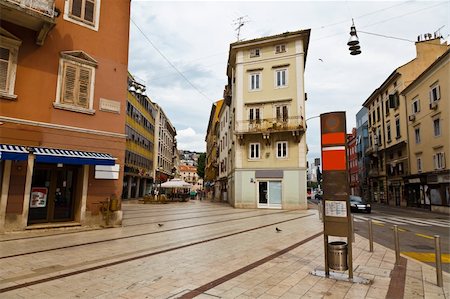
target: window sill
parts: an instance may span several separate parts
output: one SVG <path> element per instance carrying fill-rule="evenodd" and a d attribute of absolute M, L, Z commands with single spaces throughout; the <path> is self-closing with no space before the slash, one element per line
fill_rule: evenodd
<path fill-rule="evenodd" d="M 90 109 L 78 107 L 66 104 L 63 104 L 55 102 L 53 104 L 54 108 L 59 109 L 66 110 L 74 112 L 82 113 L 92 115 L 94 115 L 96 111 L 94 109 Z"/>
<path fill-rule="evenodd" d="M 0 92 L 0 99 L 10 100 L 12 101 L 16 101 L 18 96 L 13 94 L 3 93 L 5 92 Z"/>

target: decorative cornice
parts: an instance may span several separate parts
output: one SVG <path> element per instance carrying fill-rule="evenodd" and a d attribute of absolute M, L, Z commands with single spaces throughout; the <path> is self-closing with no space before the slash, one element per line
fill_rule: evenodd
<path fill-rule="evenodd" d="M 117 138 L 126 138 L 125 134 L 109 132 L 105 131 L 95 130 L 77 127 L 56 124 L 34 121 L 22 119 L 0 116 L 0 122 L 11 123 L 41 127 L 75 132 L 82 133 L 92 134 L 96 135 L 112 137 Z"/>

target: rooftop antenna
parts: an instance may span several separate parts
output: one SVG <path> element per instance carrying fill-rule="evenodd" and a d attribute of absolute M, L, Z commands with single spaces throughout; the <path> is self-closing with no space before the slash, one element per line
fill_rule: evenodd
<path fill-rule="evenodd" d="M 234 21 L 233 25 L 237 26 L 235 30 L 236 32 L 237 30 L 237 40 L 239 43 L 240 39 L 240 35 L 241 27 L 245 25 L 244 24 L 249 22 L 246 18 L 249 16 L 247 15 L 239 17 Z"/>

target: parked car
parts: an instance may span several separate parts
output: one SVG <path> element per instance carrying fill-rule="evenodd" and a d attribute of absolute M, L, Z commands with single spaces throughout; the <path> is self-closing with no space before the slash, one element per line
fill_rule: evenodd
<path fill-rule="evenodd" d="M 365 202 L 361 197 L 357 196 L 350 195 L 350 202 L 351 212 L 357 212 L 361 211 L 364 212 L 371 213 L 371 206 L 370 204 Z"/>

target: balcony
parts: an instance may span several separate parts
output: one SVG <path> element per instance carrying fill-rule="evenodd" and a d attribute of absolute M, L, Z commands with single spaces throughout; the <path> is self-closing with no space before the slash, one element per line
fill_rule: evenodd
<path fill-rule="evenodd" d="M 257 134 L 262 134 L 264 139 L 268 142 L 270 142 L 270 135 L 272 134 L 286 132 L 292 132 L 292 134 L 295 138 L 298 143 L 301 136 L 305 131 L 305 123 L 302 116 L 295 116 L 282 119 L 272 118 L 261 119 L 253 120 L 237 121 L 235 131 L 239 141 L 243 141 L 244 135 Z"/>
<path fill-rule="evenodd" d="M 36 40 L 36 44 L 43 45 L 48 32 L 55 26 L 57 14 L 59 13 L 55 8 L 55 0 L 0 0 L 1 21 L 6 21 L 11 23 L 37 32 Z"/>

